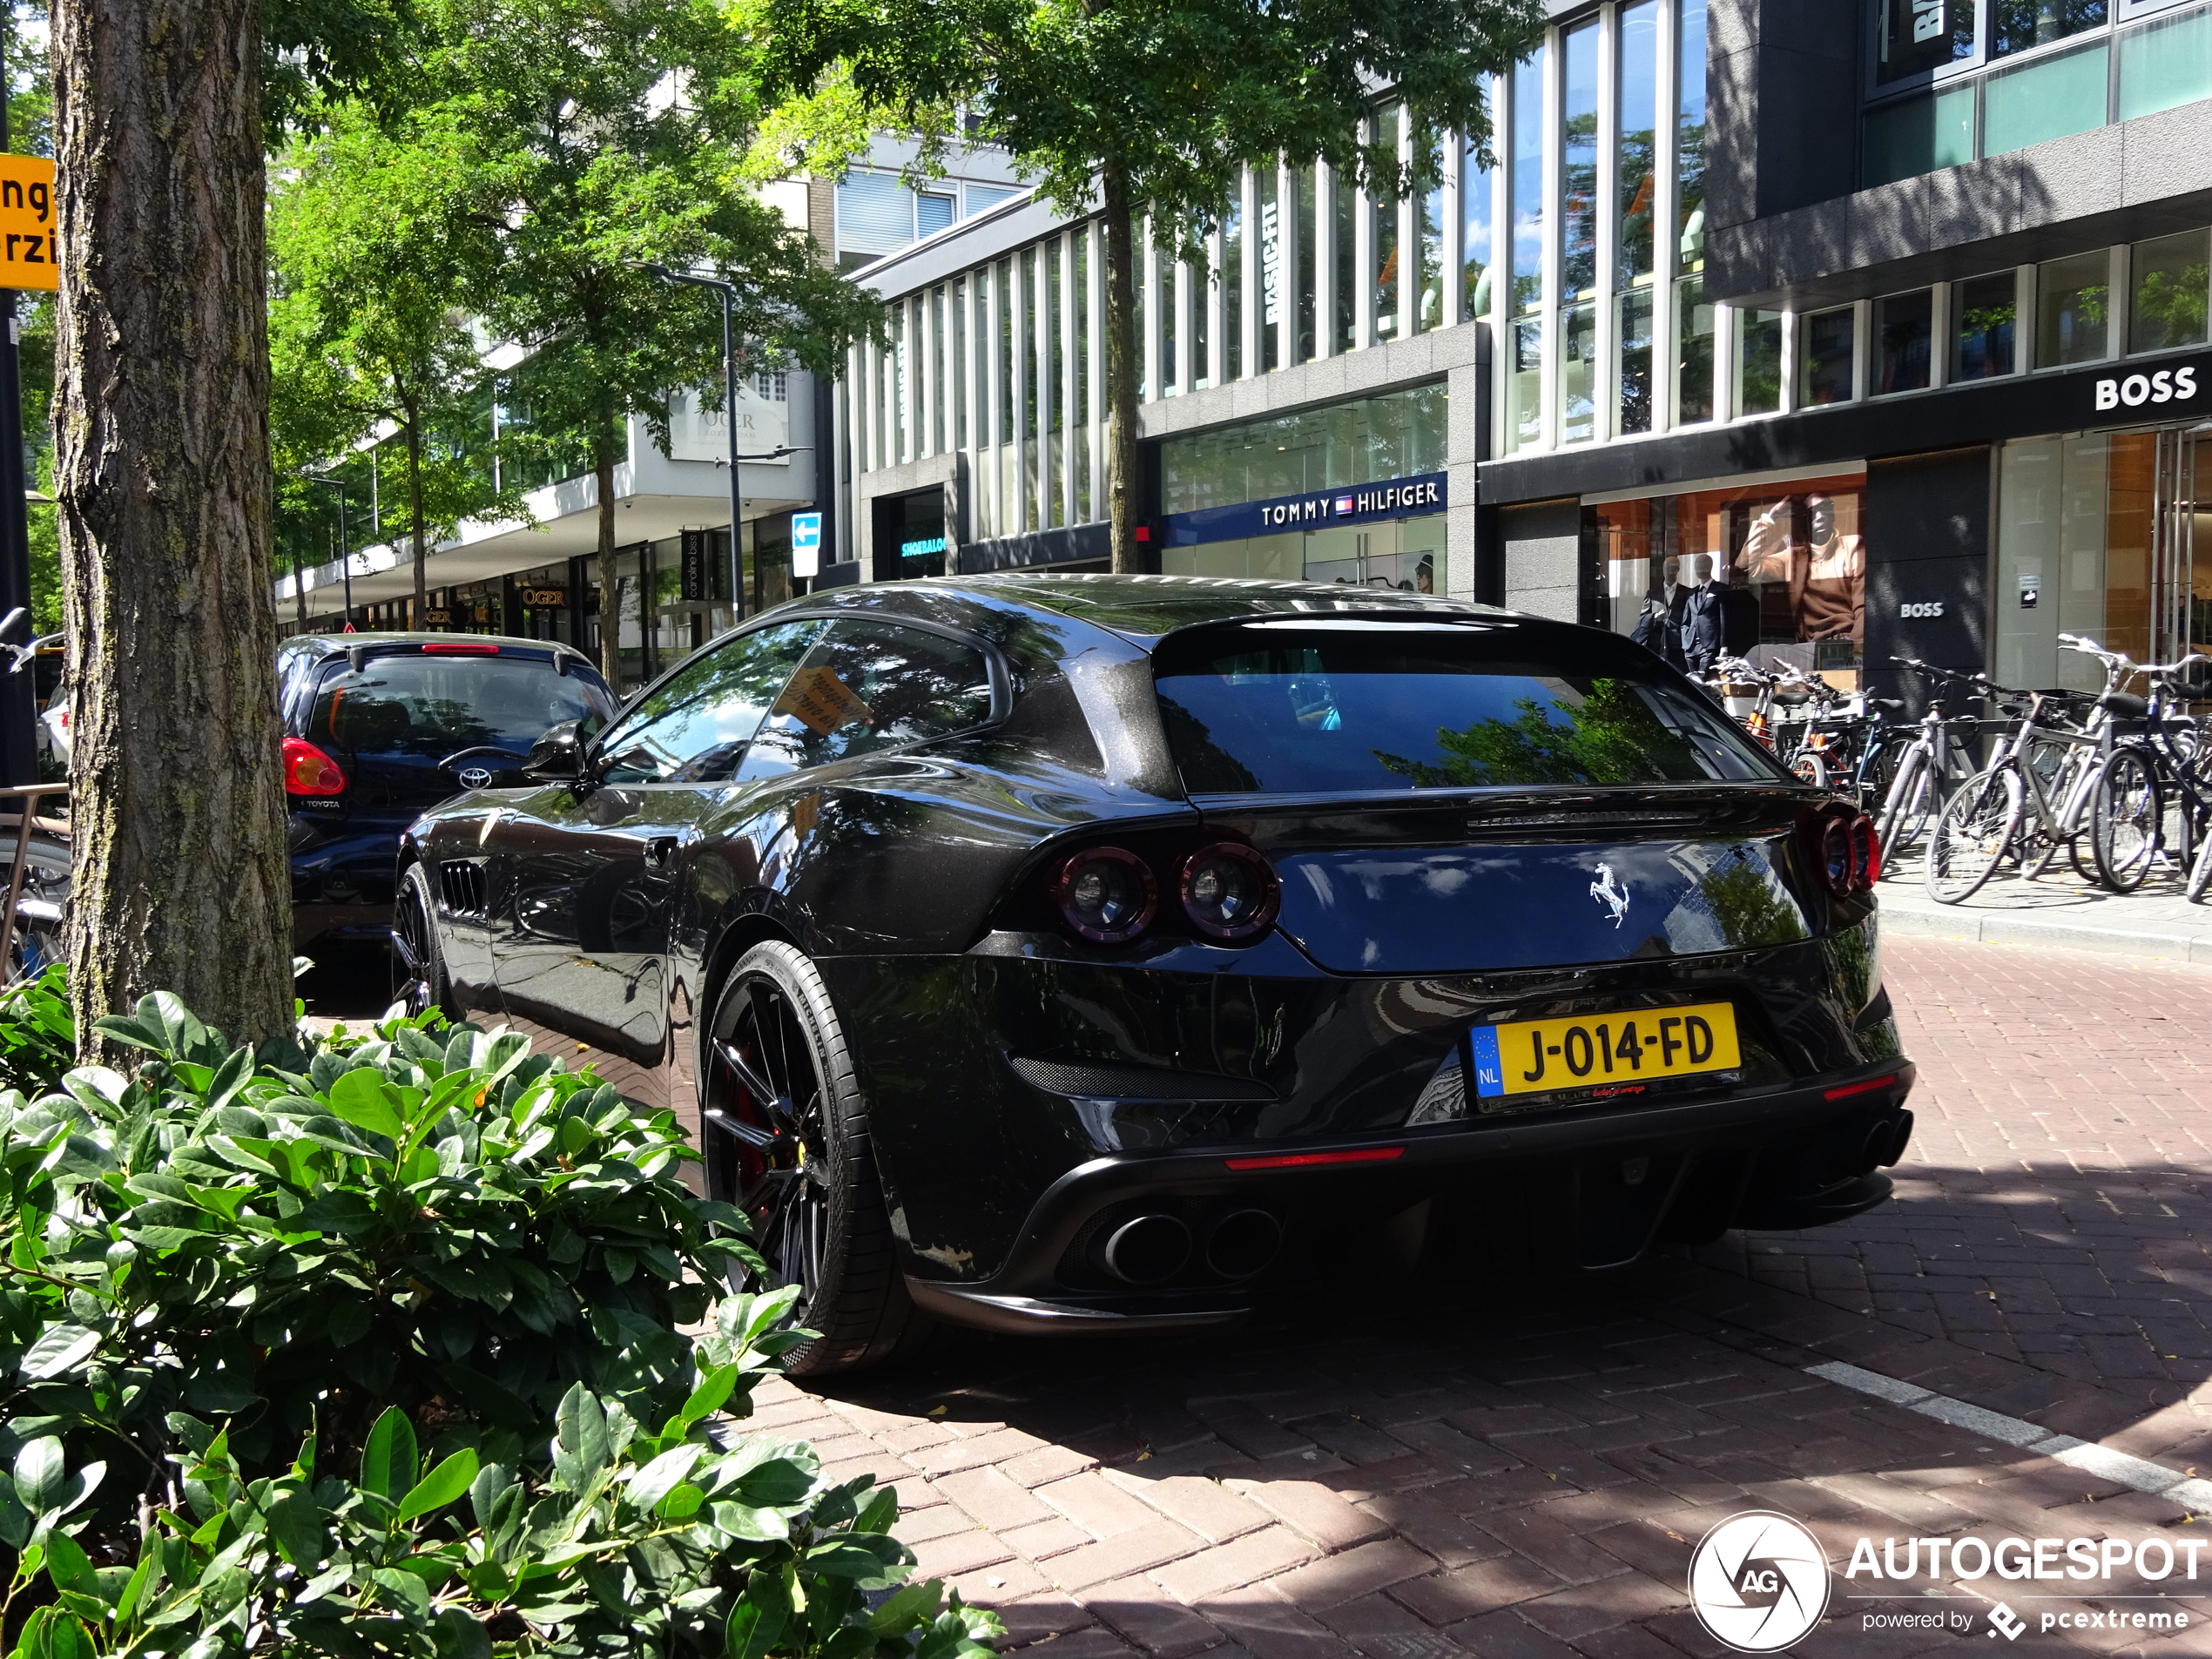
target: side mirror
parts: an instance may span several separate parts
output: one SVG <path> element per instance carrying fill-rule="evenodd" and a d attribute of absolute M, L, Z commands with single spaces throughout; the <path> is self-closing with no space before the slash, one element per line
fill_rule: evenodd
<path fill-rule="evenodd" d="M 533 745 L 523 766 L 524 774 L 533 782 L 546 784 L 574 784 L 583 780 L 585 744 L 576 721 L 567 721 L 550 728 Z"/>

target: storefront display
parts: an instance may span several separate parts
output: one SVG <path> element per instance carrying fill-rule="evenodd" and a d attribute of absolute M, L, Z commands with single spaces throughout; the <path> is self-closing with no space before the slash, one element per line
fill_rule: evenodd
<path fill-rule="evenodd" d="M 1855 688 L 1863 658 L 1867 551 L 1860 529 L 1864 475 L 1851 474 L 1765 485 L 1748 485 L 1607 502 L 1594 507 L 1610 627 L 1639 638 L 1676 664 L 1701 672 L 1722 652 L 1744 657 L 1757 667 L 1784 664 L 1820 672 L 1844 689 Z"/>

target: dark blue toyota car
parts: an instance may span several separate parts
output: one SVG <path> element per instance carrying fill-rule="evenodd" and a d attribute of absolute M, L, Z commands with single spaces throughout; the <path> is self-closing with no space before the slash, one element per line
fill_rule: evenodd
<path fill-rule="evenodd" d="M 597 670 L 575 649 L 552 641 L 434 633 L 358 633 L 296 637 L 280 647 L 278 667 L 284 779 L 288 804 L 296 948 L 352 940 L 383 943 L 391 927 L 396 860 L 401 832 L 428 808 L 467 790 L 521 784 L 523 761 L 547 729 L 573 720 L 594 731 L 611 718 L 617 701 Z"/>

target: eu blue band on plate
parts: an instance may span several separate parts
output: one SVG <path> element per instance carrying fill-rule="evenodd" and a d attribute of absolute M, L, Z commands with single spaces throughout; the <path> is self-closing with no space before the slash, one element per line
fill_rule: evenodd
<path fill-rule="evenodd" d="M 1471 1032 L 1477 1094 L 1479 1097 L 1501 1096 L 1504 1091 L 1495 1026 L 1481 1026 Z"/>

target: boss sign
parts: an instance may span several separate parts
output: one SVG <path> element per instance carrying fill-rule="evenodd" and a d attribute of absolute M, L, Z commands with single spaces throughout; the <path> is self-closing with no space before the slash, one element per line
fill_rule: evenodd
<path fill-rule="evenodd" d="M 0 154 L 0 288 L 54 290 L 58 287 L 57 239 L 55 233 L 55 166 L 50 158 Z"/>
<path fill-rule="evenodd" d="M 2094 408 L 2101 412 L 2123 406 L 2130 408 L 2194 399 L 2198 391 L 2195 367 L 2186 367 L 2170 371 L 2162 369 L 2148 374 L 2136 374 L 2123 378 L 2101 378 L 2094 384 Z"/>

